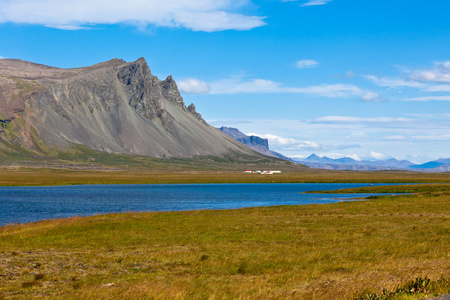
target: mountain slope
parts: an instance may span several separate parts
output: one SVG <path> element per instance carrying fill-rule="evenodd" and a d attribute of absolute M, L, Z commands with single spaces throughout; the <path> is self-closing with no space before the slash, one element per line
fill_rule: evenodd
<path fill-rule="evenodd" d="M 273 151 L 269 149 L 268 139 L 263 138 L 256 136 L 250 136 L 246 135 L 240 131 L 236 128 L 221 126 L 220 130 L 241 143 L 247 146 L 264 155 L 278 158 L 291 161 L 291 159 L 277 152 Z"/>
<path fill-rule="evenodd" d="M 87 67 L 71 69 L 60 69 L 18 60 L 0 59 L 0 146 L 11 151 L 18 148 L 48 156 L 59 151 L 66 151 L 76 144 L 83 145 L 98 151 L 157 157 L 193 157 L 201 155 L 221 156 L 231 152 L 259 156 L 255 151 L 243 146 L 215 128 L 207 124 L 195 110 L 193 105 L 186 107 L 175 83 L 171 76 L 162 81 L 152 74 L 145 60 L 142 58 L 130 63 L 117 59 Z"/>

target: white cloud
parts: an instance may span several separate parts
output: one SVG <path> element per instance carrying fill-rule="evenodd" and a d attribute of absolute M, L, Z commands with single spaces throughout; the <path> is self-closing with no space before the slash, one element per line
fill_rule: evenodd
<path fill-rule="evenodd" d="M 407 87 L 420 88 L 424 87 L 424 84 L 414 81 L 410 81 L 403 79 L 399 78 L 379 77 L 371 75 L 365 75 L 364 77 L 370 80 L 376 85 L 382 87 L 389 87 L 393 88 L 400 87 Z"/>
<path fill-rule="evenodd" d="M 418 136 L 413 136 L 412 138 L 416 139 L 414 140 L 425 141 L 450 141 L 450 135 L 422 135 Z"/>
<path fill-rule="evenodd" d="M 225 30 L 246 30 L 265 25 L 263 17 L 251 16 L 235 13 L 248 2 L 247 1 L 215 0 L 173 0 L 169 1 L 149 0 L 130 0 L 125 3 L 118 0 L 81 0 L 73 1 L 39 0 L 34 1 L 24 0 L 8 0 L 0 2 L 0 23 L 10 22 L 42 25 L 55 28 L 73 30 L 98 24 L 109 24 L 126 23 L 145 27 L 150 24 L 166 27 L 182 27 L 197 31 L 211 32 Z"/>
<path fill-rule="evenodd" d="M 342 84 L 325 84 L 321 85 L 313 86 L 302 88 L 291 88 L 293 92 L 308 94 L 313 94 L 318 96 L 329 97 L 343 97 L 355 95 L 361 95 L 365 92 L 358 87 L 354 85 Z"/>
<path fill-rule="evenodd" d="M 89 30 L 90 28 L 86 26 L 74 25 L 67 25 L 51 24 L 47 24 L 44 26 L 57 29 L 66 30 Z"/>
<path fill-rule="evenodd" d="M 341 84 L 326 84 L 299 88 L 295 87 L 285 87 L 280 83 L 269 80 L 259 79 L 242 80 L 242 78 L 233 78 L 229 79 L 225 79 L 210 83 L 211 90 L 210 91 L 211 94 L 228 94 L 251 93 L 293 93 L 308 94 L 325 97 L 337 97 L 360 96 L 364 95 L 365 92 L 355 85 Z"/>
<path fill-rule="evenodd" d="M 300 69 L 311 68 L 317 67 L 319 64 L 320 63 L 314 60 L 300 60 L 296 62 L 296 67 Z"/>
<path fill-rule="evenodd" d="M 182 80 L 177 83 L 178 86 L 181 93 L 192 94 L 204 94 L 208 93 L 210 89 L 209 85 L 205 82 L 198 79 L 192 78 L 187 78 L 189 79 Z"/>
<path fill-rule="evenodd" d="M 297 154 L 293 155 L 289 155 L 290 158 L 299 159 L 304 159 L 308 157 L 310 155 L 306 155 Z"/>
<path fill-rule="evenodd" d="M 372 151 L 370 153 L 370 157 L 377 160 L 382 160 L 386 158 L 386 155 L 385 154 Z"/>
<path fill-rule="evenodd" d="M 421 82 L 445 83 L 450 83 L 450 61 L 446 61 L 444 62 L 438 62 L 434 63 L 434 67 L 432 68 L 420 70 L 413 71 L 409 76 L 410 79 Z"/>
<path fill-rule="evenodd" d="M 5 59 L 5 57 L 1 56 L 0 55 L 0 59 Z"/>
<path fill-rule="evenodd" d="M 367 132 L 364 130 L 359 129 L 357 130 L 352 130 L 350 134 L 352 138 L 356 138 L 360 139 L 363 138 L 367 138 L 368 136 Z"/>
<path fill-rule="evenodd" d="M 405 101 L 419 101 L 423 102 L 430 101 L 450 101 L 450 96 L 425 96 L 425 97 L 407 98 L 402 100 Z"/>
<path fill-rule="evenodd" d="M 430 92 L 450 92 L 450 85 L 434 85 L 436 86 L 431 86 L 423 90 L 423 91 Z"/>
<path fill-rule="evenodd" d="M 300 140 L 292 138 L 287 138 L 272 134 L 247 133 L 247 135 L 253 135 L 268 139 L 271 148 L 281 152 L 286 151 L 290 152 L 301 151 L 323 151 L 338 150 L 354 148 L 360 148 L 360 145 L 355 144 L 347 145 L 338 144 L 334 145 L 330 145 L 320 144 L 316 142 L 310 141 Z"/>
<path fill-rule="evenodd" d="M 298 140 L 291 138 L 287 138 L 271 134 L 263 134 L 251 133 L 247 133 L 247 135 L 251 135 L 258 136 L 262 138 L 265 138 L 269 140 L 269 145 L 276 147 L 282 148 L 285 150 L 293 150 L 312 149 L 316 149 L 320 148 L 320 145 L 314 142 L 308 141 Z"/>
<path fill-rule="evenodd" d="M 393 157 L 400 159 L 406 159 L 416 162 L 424 162 L 443 157 L 449 157 L 447 148 L 450 144 L 449 130 L 450 124 L 450 114 L 431 114 L 409 115 L 401 116 L 409 119 L 383 118 L 368 117 L 368 122 L 364 124 L 366 117 L 360 117 L 357 122 L 317 123 L 303 119 L 307 116 L 294 119 L 240 119 L 232 120 L 228 119 L 216 120 L 215 127 L 226 126 L 239 128 L 243 133 L 269 133 L 276 136 L 293 139 L 297 141 L 310 141 L 320 146 L 316 148 L 306 148 L 307 145 L 297 150 L 288 148 L 289 142 L 285 148 L 281 146 L 275 146 L 271 141 L 270 148 L 289 157 L 298 156 L 308 156 L 312 153 L 330 156 L 329 153 L 340 153 L 340 157 L 349 156 L 355 154 L 365 160 L 369 160 L 369 153 L 372 151 L 386 155 L 386 159 Z M 355 130 L 361 133 L 354 134 Z M 425 153 L 427 157 L 421 157 Z M 408 153 L 412 157 L 407 157 Z"/>
<path fill-rule="evenodd" d="M 345 157 L 349 157 L 355 160 L 359 161 L 363 160 L 356 154 L 348 154 L 350 155 L 346 155 Z"/>
<path fill-rule="evenodd" d="M 444 62 L 435 62 L 433 67 L 420 69 L 412 69 L 402 68 L 403 73 L 402 77 L 387 77 L 368 75 L 363 76 L 371 81 L 376 85 L 382 87 L 397 88 L 399 93 L 404 93 L 401 88 L 408 87 L 421 89 L 421 92 L 430 93 L 434 93 L 438 92 L 447 94 L 441 95 L 424 94 L 398 100 L 405 101 L 414 101 L 418 102 L 435 101 L 450 101 L 450 95 L 447 95 L 450 91 L 450 61 L 446 61 Z M 367 94 L 362 97 L 362 100 L 368 99 L 370 94 Z M 375 96 L 373 101 L 378 101 Z"/>
<path fill-rule="evenodd" d="M 404 87 L 416 88 L 420 88 L 422 92 L 450 92 L 450 61 L 446 61 L 442 62 L 435 62 L 433 66 L 429 68 L 413 69 L 402 68 L 403 75 L 400 77 L 386 77 L 369 75 L 363 76 L 371 81 L 376 85 L 382 87 L 397 88 L 400 93 L 404 92 L 400 89 Z M 450 95 L 443 95 L 435 96 L 425 95 L 418 97 L 413 97 L 402 100 L 405 101 L 450 101 Z"/>
<path fill-rule="evenodd" d="M 234 78 L 230 79 L 224 79 L 214 82 L 210 84 L 211 88 L 211 94 L 228 94 L 251 93 L 278 93 L 284 90 L 280 83 L 277 83 L 269 80 L 261 79 L 253 79 L 245 81 L 241 80 L 241 78 Z"/>
<path fill-rule="evenodd" d="M 385 117 L 367 118 L 355 117 L 341 116 L 327 116 L 323 117 L 317 118 L 313 120 L 313 123 L 352 123 L 350 124 L 361 123 L 402 123 L 414 121 L 412 119 L 402 118 L 393 118 Z"/>
<path fill-rule="evenodd" d="M 375 92 L 369 92 L 371 91 L 367 92 L 361 97 L 361 100 L 368 102 L 379 102 L 383 100 L 379 97 L 379 94 Z"/>
<path fill-rule="evenodd" d="M 332 1 L 333 0 L 310 0 L 310 1 L 305 3 L 300 6 L 304 7 L 309 6 L 324 5 Z"/>
<path fill-rule="evenodd" d="M 389 135 L 391 136 L 386 136 L 385 139 L 388 140 L 399 141 L 408 139 L 405 136 L 401 135 Z"/>

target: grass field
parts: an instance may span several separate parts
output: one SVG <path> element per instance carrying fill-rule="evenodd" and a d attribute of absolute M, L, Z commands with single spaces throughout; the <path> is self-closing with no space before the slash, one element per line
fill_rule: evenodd
<path fill-rule="evenodd" d="M 90 217 L 43 221 L 30 224 L 4 226 L 0 228 L 0 298 L 28 299 L 32 298 L 57 299 L 310 299 L 417 299 L 450 292 L 450 191 L 445 184 L 422 186 L 418 194 L 379 198 L 370 200 L 322 205 L 268 207 L 233 210 L 113 214 Z M 59 182 L 81 183 L 90 180 L 97 182 L 103 180 L 90 175 L 68 177 Z M 445 181 L 445 175 L 425 175 L 424 181 Z M 123 175 L 107 179 L 121 181 L 129 177 Z M 137 178 L 144 181 L 150 179 L 141 174 Z M 397 178 L 409 182 L 407 174 Z M 312 180 L 298 175 L 295 180 Z M 405 191 L 406 187 L 397 187 L 395 191 Z M 159 180 L 174 180 L 173 175 Z M 202 178 L 207 178 L 209 174 L 201 174 Z M 13 183 L 19 183 L 18 176 Z M 354 173 L 351 178 L 358 180 Z"/>
<path fill-rule="evenodd" d="M 107 169 L 95 170 L 16 168 L 0 168 L 0 186 L 52 185 L 101 184 L 143 184 L 166 183 L 268 183 L 341 182 L 362 182 L 413 183 L 450 183 L 450 173 L 425 173 L 398 171 L 361 172 L 351 171 L 335 171 L 311 169 L 300 166 L 291 166 L 269 165 L 267 166 L 244 166 L 253 170 L 274 169 L 283 171 L 283 174 L 266 175 L 242 173 L 243 166 L 230 170 L 187 170 L 135 169 Z"/>
<path fill-rule="evenodd" d="M 450 191 L 450 183 L 443 183 L 425 184 L 420 184 L 396 185 L 374 186 L 370 186 L 358 188 L 350 188 L 340 189 L 332 191 L 320 191 L 320 193 L 357 193 L 417 193 L 421 193 L 422 195 L 435 194 L 441 192 L 445 192 Z M 316 191 L 311 191 L 307 193 L 313 193 Z"/>

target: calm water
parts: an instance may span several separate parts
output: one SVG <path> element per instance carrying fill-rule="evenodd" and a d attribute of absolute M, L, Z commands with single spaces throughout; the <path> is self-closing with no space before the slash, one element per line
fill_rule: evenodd
<path fill-rule="evenodd" d="M 0 226 L 11 223 L 23 223 L 46 219 L 99 214 L 114 212 L 141 211 L 169 211 L 211 209 L 229 209 L 259 206 L 316 204 L 329 203 L 347 200 L 357 197 L 369 196 L 374 194 L 314 194 L 306 194 L 301 192 L 316 190 L 331 190 L 341 188 L 359 187 L 368 186 L 368 184 L 177 184 L 163 185 L 94 185 L 43 187 L 0 187 Z"/>

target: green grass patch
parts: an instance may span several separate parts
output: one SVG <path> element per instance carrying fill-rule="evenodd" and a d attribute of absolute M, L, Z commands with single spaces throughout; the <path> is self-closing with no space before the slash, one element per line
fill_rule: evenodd
<path fill-rule="evenodd" d="M 400 285 L 395 288 L 391 290 L 385 288 L 382 293 L 364 293 L 358 296 L 353 300 L 383 300 L 408 299 L 427 298 L 427 296 L 438 296 L 442 294 L 450 292 L 450 278 L 442 276 L 441 278 L 435 280 L 431 280 L 426 275 L 424 278 L 420 277 L 409 281 L 401 286 Z"/>
<path fill-rule="evenodd" d="M 343 193 L 347 194 L 356 193 L 430 193 L 434 194 L 439 193 L 446 193 L 450 191 L 450 184 L 446 183 L 447 184 L 422 184 L 400 185 L 371 186 L 356 188 L 350 188 L 340 189 L 329 191 L 311 191 L 306 193 L 314 193 L 318 192 L 323 193 Z"/>
<path fill-rule="evenodd" d="M 59 168 L 92 169 L 107 168 L 134 169 L 193 170 L 241 170 L 250 166 L 255 169 L 278 169 L 282 167 L 290 169 L 307 169 L 307 168 L 290 162 L 268 157 L 255 153 L 255 155 L 247 155 L 235 152 L 228 153 L 220 157 L 210 156 L 200 156 L 189 158 L 158 158 L 143 156 L 103 152 L 94 150 L 82 145 L 73 144 L 63 150 L 45 144 L 40 138 L 36 130 L 32 127 L 30 133 L 33 144 L 33 148 L 28 148 L 21 144 L 20 140 L 17 136 L 17 132 L 21 132 L 25 125 L 21 119 L 7 123 L 7 129 L 0 138 L 0 143 L 9 149 L 8 153 L 20 153 L 20 156 L 9 156 L 7 161 L 0 161 L 0 166 L 44 167 Z"/>
<path fill-rule="evenodd" d="M 18 96 L 22 96 L 29 93 L 34 91 L 42 87 L 38 82 L 29 80 L 25 80 L 14 77 L 9 77 L 7 78 L 13 80 L 16 84 L 16 89 L 20 90 L 19 91 Z"/>

